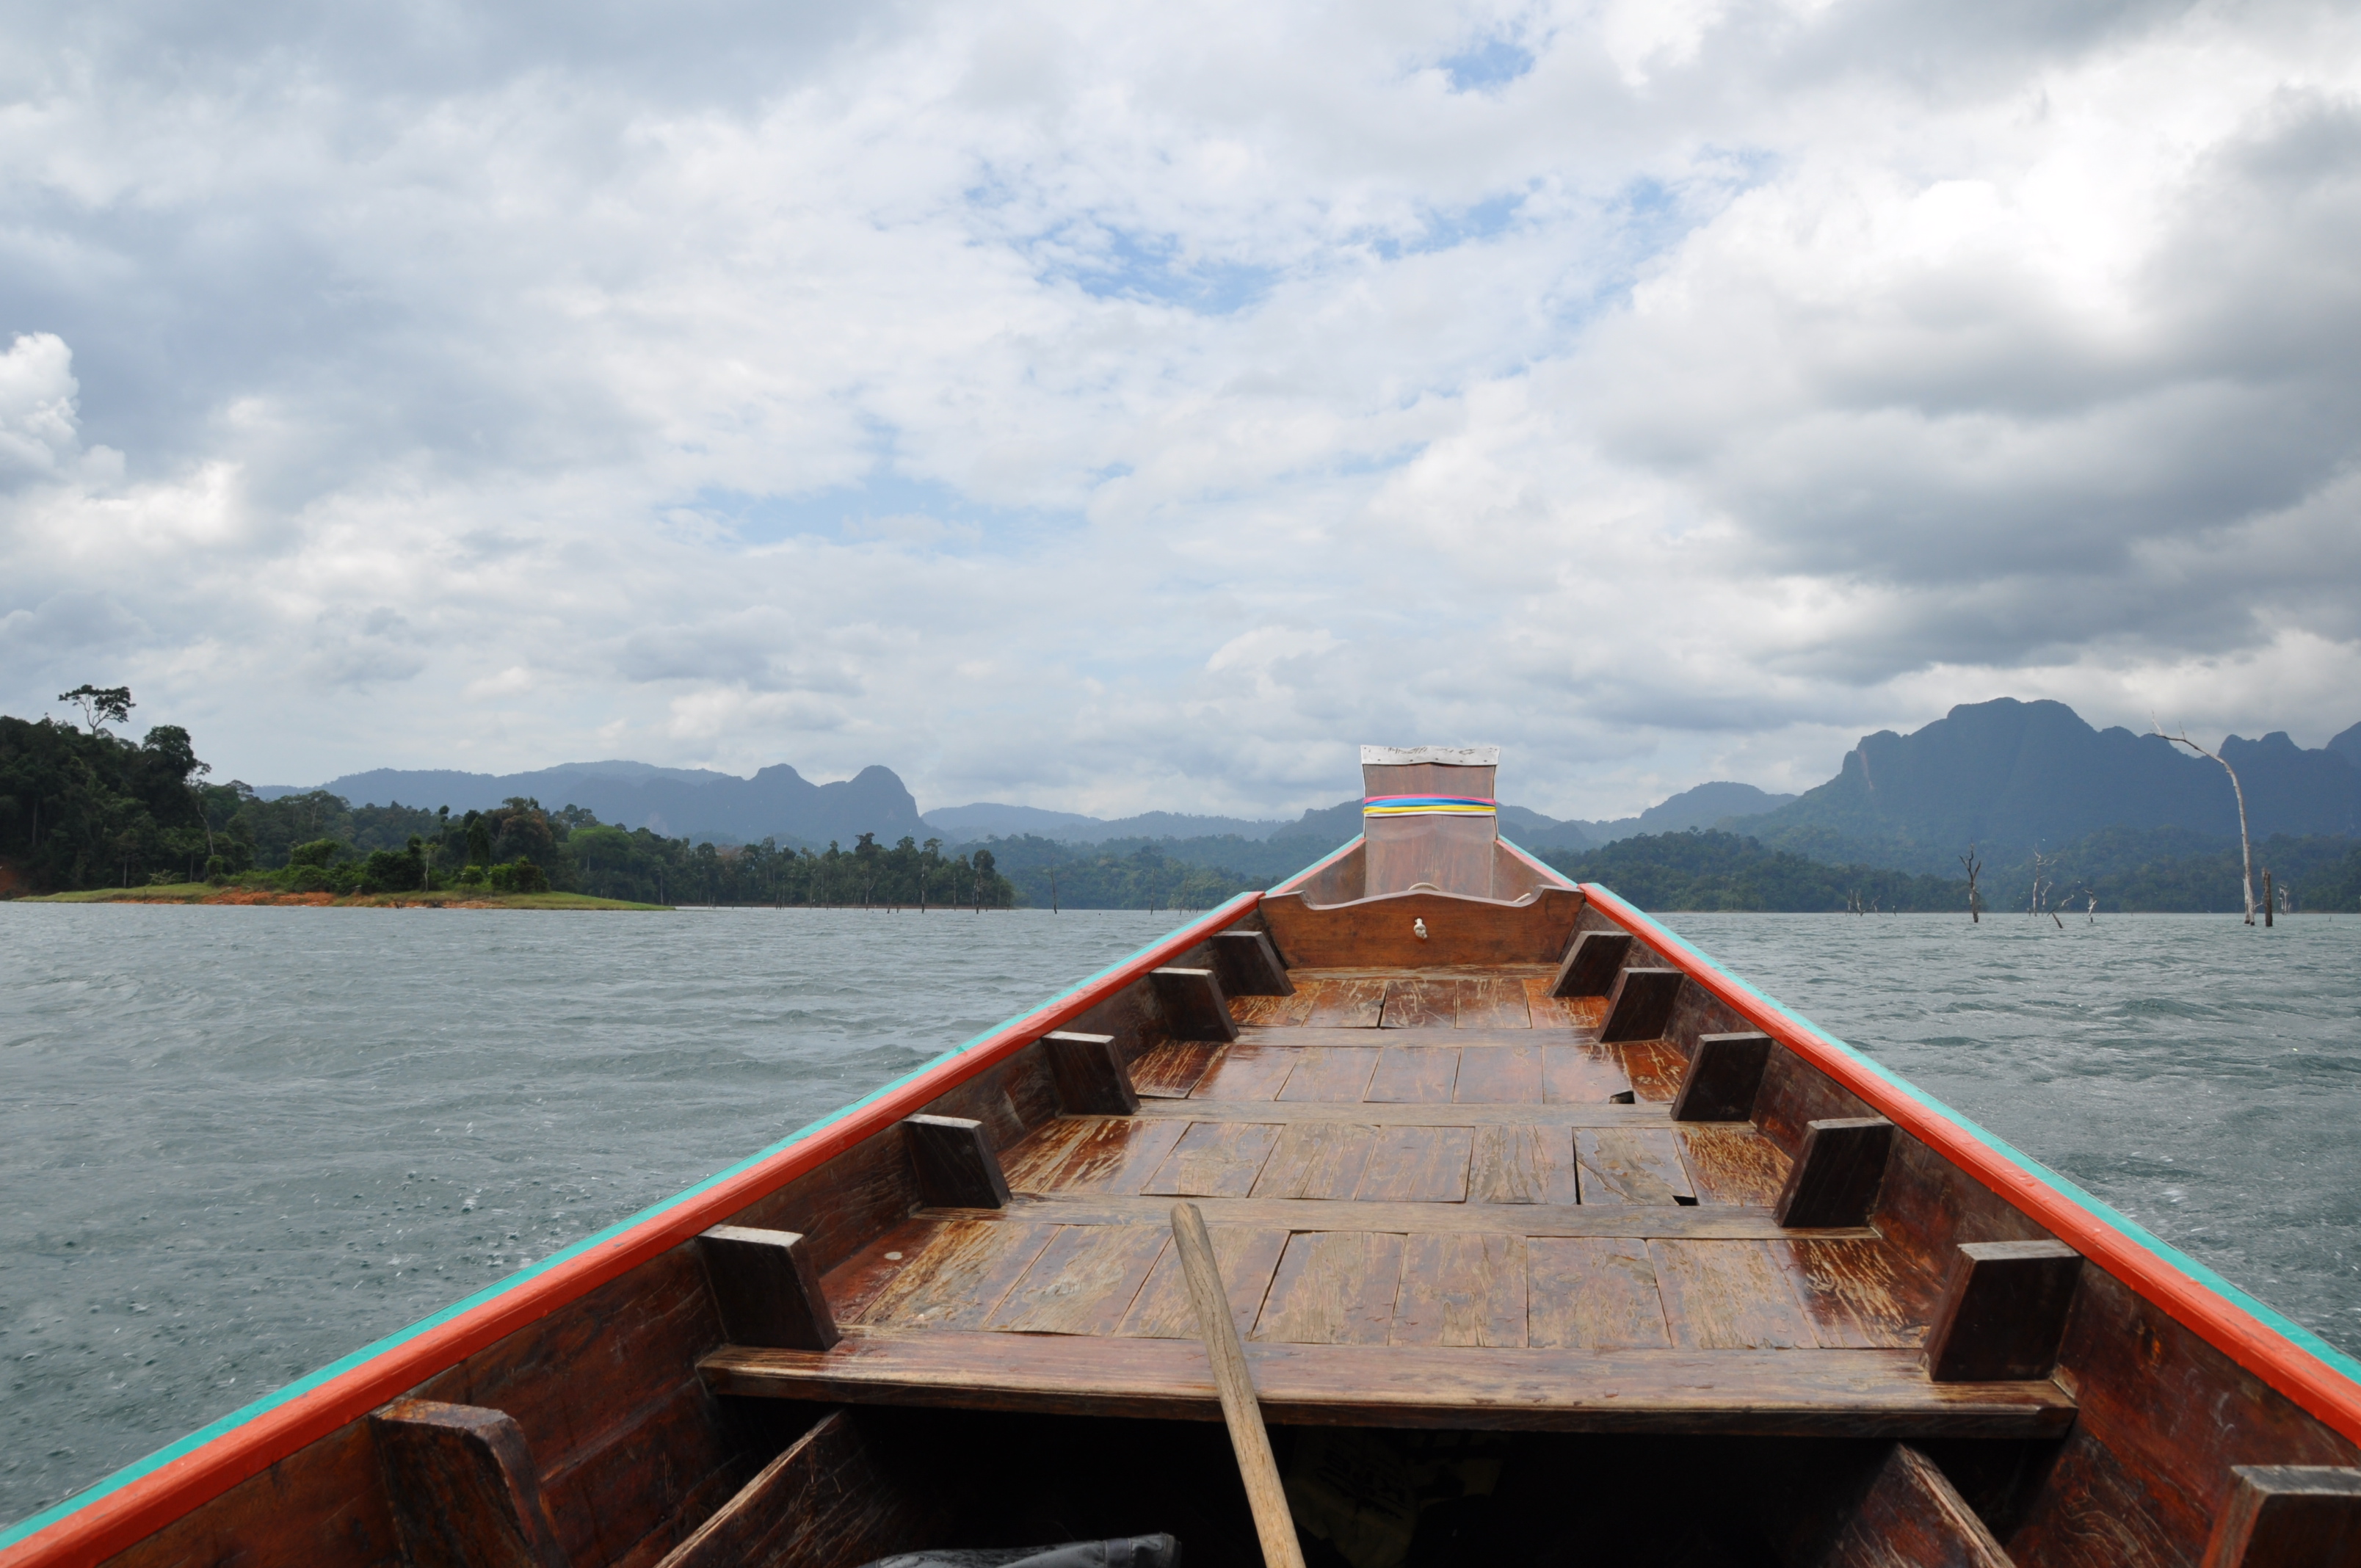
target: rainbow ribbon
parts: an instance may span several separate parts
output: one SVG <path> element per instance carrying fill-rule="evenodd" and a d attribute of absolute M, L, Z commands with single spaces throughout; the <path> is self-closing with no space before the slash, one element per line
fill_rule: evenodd
<path fill-rule="evenodd" d="M 1442 815 L 1480 817 L 1497 816 L 1497 800 L 1488 797 L 1476 797 L 1409 795 L 1364 797 L 1364 818 L 1426 815 Z"/>

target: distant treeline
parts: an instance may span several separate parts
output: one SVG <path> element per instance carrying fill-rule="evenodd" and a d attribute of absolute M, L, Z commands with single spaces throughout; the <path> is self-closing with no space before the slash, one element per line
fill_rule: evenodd
<path fill-rule="evenodd" d="M 921 904 L 1008 908 L 1018 895 L 988 849 L 946 851 L 939 839 L 884 846 L 864 833 L 851 848 L 785 849 L 774 842 L 724 848 L 605 825 L 578 806 L 551 811 L 522 796 L 488 812 L 354 805 L 323 790 L 263 801 L 244 783 L 209 784 L 185 729 L 159 725 L 137 744 L 110 731 L 126 723 L 133 705 L 127 689 L 82 690 L 88 727 L 0 716 L 0 860 L 24 891 L 41 893 L 205 880 L 301 891 L 384 893 L 479 885 L 493 891 L 567 891 L 642 902 L 855 905 Z"/>
<path fill-rule="evenodd" d="M 1545 851 L 1539 857 L 1576 880 L 1598 882 L 1650 911 L 1840 912 L 1857 907 L 1866 911 L 1967 913 L 1969 886 L 1963 875 L 1947 878 L 1862 865 L 1828 863 L 1725 831 L 1693 831 L 1628 839 L 1587 852 Z M 2100 912 L 2239 913 L 2243 905 L 2239 848 L 2189 830 L 2109 828 L 2054 851 L 2041 850 L 2042 908 L 2086 909 L 2094 896 Z M 2361 845 L 2347 838 L 2276 836 L 2255 847 L 2258 899 L 2261 872 L 2268 866 L 2294 910 L 2361 913 Z M 1987 913 L 2025 912 L 2034 907 L 2032 851 L 1983 867 L 1978 885 Z"/>

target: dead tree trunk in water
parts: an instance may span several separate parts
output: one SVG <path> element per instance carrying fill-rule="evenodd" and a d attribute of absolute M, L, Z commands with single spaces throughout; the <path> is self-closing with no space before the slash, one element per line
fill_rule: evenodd
<path fill-rule="evenodd" d="M 2221 756 L 2200 746 L 2184 734 L 2166 735 L 2159 727 L 2152 733 L 2169 742 L 2187 747 L 2194 753 L 2216 762 L 2228 773 L 2233 785 L 2237 809 L 2241 837 L 2244 882 L 2245 923 L 2250 927 L 2256 924 L 2255 876 L 2250 838 L 2242 786 L 2235 769 Z"/>
<path fill-rule="evenodd" d="M 1982 905 L 1978 883 L 1978 878 L 1983 863 L 1975 852 L 1976 846 L 1971 842 L 1970 851 L 1959 858 L 1966 871 L 1968 881 L 1968 901 L 1972 923 L 1979 923 Z"/>
<path fill-rule="evenodd" d="M 2262 904 L 2263 907 L 2263 926 L 2268 929 L 2273 927 L 2273 909 L 2274 889 L 2272 873 L 2267 866 L 2262 872 L 2263 887 Z"/>

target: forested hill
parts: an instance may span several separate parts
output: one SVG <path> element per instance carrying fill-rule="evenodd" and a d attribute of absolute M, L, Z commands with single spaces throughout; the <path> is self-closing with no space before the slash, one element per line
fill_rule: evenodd
<path fill-rule="evenodd" d="M 1945 718 L 1906 736 L 1885 730 L 1862 739 L 1834 778 L 1776 810 L 1720 824 L 1772 846 L 1831 862 L 1856 861 L 1947 874 L 1971 842 L 2002 858 L 2084 839 L 2104 829 L 2178 829 L 2234 839 L 2238 831 L 2236 798 L 2223 767 L 2158 737 L 2093 728 L 2062 703 L 2001 700 L 1954 707 Z M 2301 749 L 2283 732 L 2251 740 L 2232 736 L 2219 748 L 2244 787 L 2250 830 L 2257 838 L 2361 834 L 2361 725 L 2317 750 Z"/>
<path fill-rule="evenodd" d="M 1599 883 L 1649 911 L 1716 910 L 1799 913 L 1861 910 L 1967 914 L 1969 884 L 1958 865 L 1949 878 L 1858 863 L 1828 863 L 1726 831 L 1693 831 L 1627 839 L 1589 852 L 1546 852 L 1540 857 L 1576 880 Z M 2237 842 L 2175 828 L 2139 830 L 2110 828 L 2043 853 L 2041 909 L 2086 910 L 2093 898 L 2100 912 L 2242 913 L 2241 863 Z M 2361 913 L 2361 844 L 2344 837 L 2281 835 L 2256 844 L 2257 869 L 2271 868 L 2290 908 L 2312 913 Z M 1987 913 L 2032 912 L 2036 869 L 2030 856 L 1984 865 L 1978 882 Z"/>

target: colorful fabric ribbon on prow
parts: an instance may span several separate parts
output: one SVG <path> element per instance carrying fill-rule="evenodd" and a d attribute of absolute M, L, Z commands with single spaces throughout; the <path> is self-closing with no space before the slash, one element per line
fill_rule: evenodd
<path fill-rule="evenodd" d="M 1364 818 L 1422 815 L 1497 816 L 1498 802 L 1493 798 L 1422 795 L 1365 796 Z"/>

